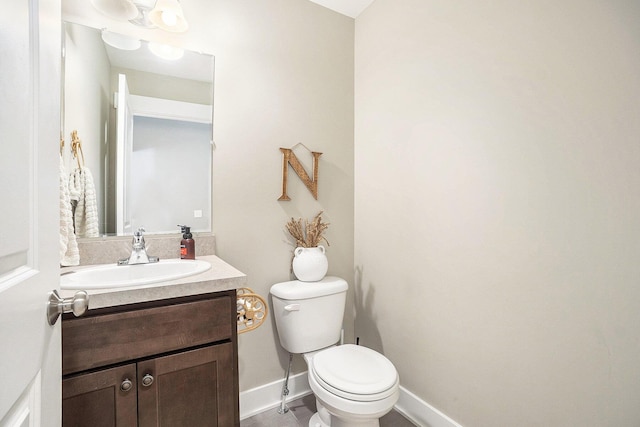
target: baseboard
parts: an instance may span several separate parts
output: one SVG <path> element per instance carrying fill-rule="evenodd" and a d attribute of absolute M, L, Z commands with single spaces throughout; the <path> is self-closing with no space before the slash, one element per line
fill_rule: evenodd
<path fill-rule="evenodd" d="M 400 397 L 394 408 L 400 413 L 415 424 L 421 427 L 463 427 L 452 419 L 405 388 L 400 385 Z"/>
<path fill-rule="evenodd" d="M 240 401 L 240 420 L 245 419 L 257 414 L 280 406 L 282 389 L 284 382 L 284 378 L 240 393 L 239 399 Z M 304 372 L 290 376 L 288 385 L 289 393 L 287 397 L 287 402 L 298 399 L 311 393 L 306 370 Z"/>
<path fill-rule="evenodd" d="M 404 387 L 400 386 L 400 396 L 395 408 L 400 413 L 415 424 L 421 427 L 462 427 L 462 426 L 434 407 L 419 398 Z M 281 405 L 281 395 L 284 378 L 240 393 L 240 420 L 245 419 L 262 412 L 276 408 Z M 312 393 L 309 385 L 306 371 L 289 377 L 289 394 L 287 398 L 287 402 L 298 399 Z"/>

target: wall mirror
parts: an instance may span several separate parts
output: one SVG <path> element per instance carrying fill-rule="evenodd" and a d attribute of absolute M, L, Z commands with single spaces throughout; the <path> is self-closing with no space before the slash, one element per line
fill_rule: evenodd
<path fill-rule="evenodd" d="M 128 235 L 143 225 L 148 233 L 175 233 L 179 231 L 177 224 L 189 224 L 193 231 L 211 231 L 211 189 L 213 94 L 214 60 L 213 56 L 149 42 L 109 31 L 69 22 L 63 22 L 63 95 L 61 135 L 67 141 L 63 155 L 68 173 L 78 167 L 82 159 L 73 158 L 69 150 L 71 133 L 75 131 L 82 142 L 83 166 L 90 170 L 94 180 L 100 235 Z"/>

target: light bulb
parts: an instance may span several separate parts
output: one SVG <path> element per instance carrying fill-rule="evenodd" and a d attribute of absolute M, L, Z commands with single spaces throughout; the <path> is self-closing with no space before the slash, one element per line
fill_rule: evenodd
<path fill-rule="evenodd" d="M 182 8 L 177 0 L 157 0 L 157 2 L 149 14 L 149 20 L 159 28 L 171 32 L 184 32 L 188 30 L 188 24 L 184 16 Z"/>
<path fill-rule="evenodd" d="M 162 21 L 169 27 L 174 27 L 177 23 L 177 15 L 174 11 L 170 10 L 163 10 L 161 16 Z"/>

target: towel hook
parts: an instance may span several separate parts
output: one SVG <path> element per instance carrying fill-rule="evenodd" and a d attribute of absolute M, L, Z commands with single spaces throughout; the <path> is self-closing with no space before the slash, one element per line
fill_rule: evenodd
<path fill-rule="evenodd" d="M 73 157 L 77 160 L 78 168 L 80 169 L 84 166 L 85 162 L 84 156 L 82 148 L 82 143 L 78 135 L 77 130 L 73 130 L 71 134 L 72 139 L 71 144 L 71 149 L 73 153 Z M 82 157 L 82 162 L 80 161 L 80 157 Z M 80 156 L 77 154 L 79 150 Z"/>

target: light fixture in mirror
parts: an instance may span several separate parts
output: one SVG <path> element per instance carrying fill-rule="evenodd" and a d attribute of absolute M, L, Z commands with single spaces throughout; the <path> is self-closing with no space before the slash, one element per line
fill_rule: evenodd
<path fill-rule="evenodd" d="M 96 187 L 100 234 L 130 234 L 131 230 L 143 225 L 149 233 L 176 233 L 176 224 L 189 224 L 195 232 L 211 231 L 211 182 L 213 79 L 214 56 L 184 50 L 182 58 L 174 61 L 160 60 L 150 52 L 148 42 L 141 40 L 142 47 L 136 50 L 121 50 L 103 42 L 103 31 L 67 21 L 64 25 L 65 33 L 64 61 L 63 136 L 76 129 L 82 141 L 87 166 L 92 171 Z M 70 155 L 66 153 L 66 164 L 72 166 Z"/>
<path fill-rule="evenodd" d="M 181 59 L 184 55 L 184 49 L 178 47 L 172 46 L 167 45 L 154 42 L 149 42 L 148 47 L 151 52 L 158 57 L 166 60 L 173 61 Z"/>
<path fill-rule="evenodd" d="M 101 37 L 104 42 L 108 45 L 118 49 L 125 50 L 136 50 L 140 48 L 141 44 L 141 40 L 131 37 L 125 36 L 121 34 L 110 31 L 106 30 L 102 30 Z"/>

